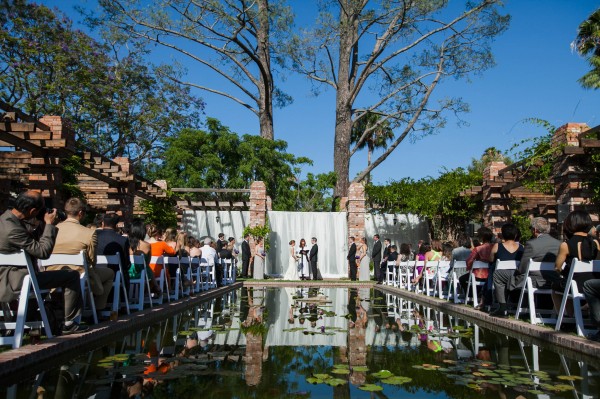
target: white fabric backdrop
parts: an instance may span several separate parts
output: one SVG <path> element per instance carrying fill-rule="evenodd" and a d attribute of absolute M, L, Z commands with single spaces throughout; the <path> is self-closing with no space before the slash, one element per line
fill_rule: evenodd
<path fill-rule="evenodd" d="M 365 232 L 369 249 L 372 250 L 374 234 L 379 234 L 382 242 L 386 238 L 390 238 L 393 244 L 397 245 L 399 249 L 401 243 L 409 243 L 413 245 L 413 250 L 417 250 L 416 246 L 417 242 L 421 239 L 428 241 L 428 229 L 427 222 L 412 214 L 365 214 Z M 392 221 L 396 218 L 396 224 Z"/>
<path fill-rule="evenodd" d="M 268 217 L 271 230 L 270 239 L 270 250 L 268 254 L 267 274 L 278 275 L 284 275 L 289 263 L 288 256 L 289 241 L 295 240 L 298 247 L 301 238 L 305 239 L 310 248 L 311 237 L 317 237 L 319 250 L 318 257 L 318 267 L 323 277 L 332 278 L 343 277 L 347 275 L 346 259 L 347 245 L 347 221 L 345 212 L 291 212 L 269 211 Z"/>
<path fill-rule="evenodd" d="M 243 239 L 243 232 L 244 228 L 249 222 L 249 211 L 185 211 L 183 214 L 183 222 L 184 230 L 199 239 L 209 235 L 213 240 L 217 239 L 219 233 L 224 233 L 226 239 L 229 237 L 235 237 L 238 247 Z M 217 222 L 217 215 L 219 219 Z"/>

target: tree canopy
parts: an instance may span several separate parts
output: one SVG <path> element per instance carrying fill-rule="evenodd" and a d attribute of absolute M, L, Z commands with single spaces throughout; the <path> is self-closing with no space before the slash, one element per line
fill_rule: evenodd
<path fill-rule="evenodd" d="M 600 89 L 600 8 L 594 12 L 584 21 L 579 26 L 576 40 L 575 40 L 572 45 L 580 55 L 587 56 L 587 60 L 592 69 L 579 79 L 579 83 L 585 88 L 596 89 Z"/>

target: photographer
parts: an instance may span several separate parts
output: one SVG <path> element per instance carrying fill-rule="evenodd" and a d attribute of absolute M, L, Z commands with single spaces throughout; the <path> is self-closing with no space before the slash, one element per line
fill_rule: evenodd
<path fill-rule="evenodd" d="M 43 199 L 40 193 L 35 191 L 27 191 L 20 194 L 15 201 L 14 208 L 7 211 L 0 216 L 0 254 L 10 254 L 23 250 L 34 258 L 45 259 L 49 258 L 53 249 L 57 233 L 57 229 L 54 224 L 58 222 L 56 209 L 47 212 L 44 206 Z M 40 289 L 63 288 L 65 319 L 62 329 L 62 334 L 71 334 L 86 331 L 88 327 L 79 325 L 73 321 L 81 314 L 82 303 L 79 274 L 73 271 L 64 270 L 35 273 Z M 17 299 L 24 279 L 27 274 L 27 269 L 15 267 L 8 265 L 0 265 L 0 301 L 9 302 Z M 35 217 L 39 215 L 43 216 L 43 224 Z M 34 236 L 37 231 L 39 237 Z"/>

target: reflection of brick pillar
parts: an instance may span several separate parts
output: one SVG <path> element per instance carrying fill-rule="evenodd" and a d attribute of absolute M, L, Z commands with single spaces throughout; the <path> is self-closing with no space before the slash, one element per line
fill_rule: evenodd
<path fill-rule="evenodd" d="M 125 157 L 117 157 L 112 160 L 120 166 L 120 170 L 125 176 L 121 177 L 120 181 L 122 182 L 118 189 L 118 197 L 120 205 L 122 220 L 128 223 L 132 221 L 134 208 L 135 190 L 134 169 L 129 158 Z"/>
<path fill-rule="evenodd" d="M 362 183 L 354 182 L 350 184 L 348 192 L 349 194 L 347 202 L 347 212 L 348 234 L 350 236 L 359 237 L 363 237 L 365 233 L 365 190 Z"/>
<path fill-rule="evenodd" d="M 506 167 L 505 163 L 501 161 L 497 162 L 492 161 L 488 164 L 483 173 L 483 184 L 482 188 L 483 204 L 484 225 L 490 228 L 496 234 L 500 233 L 501 226 L 509 220 L 511 215 L 510 208 L 510 195 L 507 193 L 502 193 L 501 190 L 504 183 L 498 179 L 498 172 Z"/>
<path fill-rule="evenodd" d="M 591 212 L 595 212 L 594 208 L 589 206 L 589 200 L 591 193 L 584 187 L 586 179 L 586 172 L 581 163 L 585 160 L 580 155 L 572 154 L 565 154 L 564 147 L 579 147 L 579 135 L 590 128 L 584 123 L 568 123 L 558 128 L 555 133 L 552 140 L 552 144 L 558 149 L 553 171 L 555 192 L 557 203 L 559 207 L 559 219 L 562 219 L 570 211 L 577 209 L 583 209 Z"/>

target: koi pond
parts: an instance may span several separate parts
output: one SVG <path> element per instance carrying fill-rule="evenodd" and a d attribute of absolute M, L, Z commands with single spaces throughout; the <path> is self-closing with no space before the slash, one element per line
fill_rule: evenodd
<path fill-rule="evenodd" d="M 404 397 L 429 398 L 595 398 L 600 392 L 599 361 L 591 364 L 571 359 L 545 348 L 481 328 L 474 324 L 375 289 L 321 288 L 242 288 L 134 333 L 40 373 L 9 387 L 0 387 L 0 395 L 9 398 L 124 398 L 138 397 L 159 398 L 387 398 Z"/>

